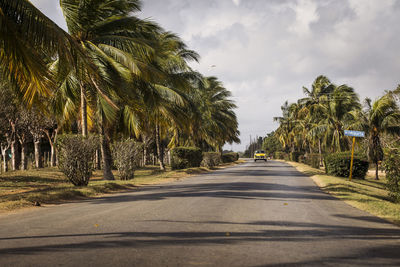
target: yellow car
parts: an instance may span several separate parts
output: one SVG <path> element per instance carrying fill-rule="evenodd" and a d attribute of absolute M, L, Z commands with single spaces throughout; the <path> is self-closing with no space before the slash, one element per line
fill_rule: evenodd
<path fill-rule="evenodd" d="M 254 157 L 254 162 L 256 162 L 258 160 L 264 160 L 265 162 L 267 161 L 267 157 L 265 151 L 261 150 L 257 150 L 256 152 L 255 150 Z"/>

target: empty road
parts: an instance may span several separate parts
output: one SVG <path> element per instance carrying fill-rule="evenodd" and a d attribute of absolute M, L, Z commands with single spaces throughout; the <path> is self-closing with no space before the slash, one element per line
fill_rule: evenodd
<path fill-rule="evenodd" d="M 288 266 L 311 265 L 352 266 L 400 266 L 400 228 L 352 207 L 322 192 L 309 177 L 303 175 L 285 163 L 270 161 L 266 162 L 251 162 L 168 184 L 143 187 L 136 191 L 79 202 L 41 208 L 0 216 L 0 266 Z"/>

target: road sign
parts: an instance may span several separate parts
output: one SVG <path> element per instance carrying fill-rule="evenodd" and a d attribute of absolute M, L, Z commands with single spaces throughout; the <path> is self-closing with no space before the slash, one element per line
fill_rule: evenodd
<path fill-rule="evenodd" d="M 349 136 L 353 137 L 352 148 L 351 155 L 350 172 L 349 180 L 351 181 L 352 177 L 353 162 L 354 156 L 355 138 L 358 137 L 365 137 L 365 132 L 362 131 L 346 130 L 345 129 L 344 134 L 345 136 Z"/>
<path fill-rule="evenodd" d="M 344 133 L 345 136 L 360 137 L 365 137 L 365 132 L 361 131 L 345 130 Z"/>

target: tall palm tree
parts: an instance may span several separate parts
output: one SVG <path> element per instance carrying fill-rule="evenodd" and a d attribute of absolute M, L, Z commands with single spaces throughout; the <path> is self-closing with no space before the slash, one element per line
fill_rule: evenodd
<path fill-rule="evenodd" d="M 361 110 L 361 105 L 358 96 L 355 92 L 354 89 L 346 85 L 335 86 L 333 91 L 325 102 L 323 102 L 321 106 L 322 117 L 318 124 L 314 127 L 316 131 L 323 132 L 323 139 L 325 148 L 331 147 L 331 152 L 343 151 L 349 149 L 349 140 L 343 136 L 344 129 L 352 128 L 353 124 L 357 121 L 357 115 L 359 110 Z"/>
<path fill-rule="evenodd" d="M 390 92 L 385 95 L 374 101 L 371 106 L 371 99 L 366 99 L 366 123 L 365 125 L 368 132 L 369 145 L 368 148 L 368 153 L 370 160 L 374 162 L 376 166 L 376 173 L 375 177 L 377 181 L 379 179 L 378 172 L 378 163 L 383 160 L 383 152 L 381 142 L 381 135 L 385 133 L 388 134 L 400 134 L 400 111 L 392 92 Z"/>
<path fill-rule="evenodd" d="M 302 105 L 303 109 L 301 112 L 303 115 L 303 122 L 305 127 L 307 128 L 306 137 L 309 141 L 311 146 L 317 143 L 318 145 L 318 153 L 320 154 L 320 158 L 322 158 L 321 140 L 323 136 L 323 132 L 317 130 L 316 126 L 317 126 L 323 116 L 323 105 L 327 103 L 331 94 L 334 92 L 335 86 L 331 82 L 326 76 L 320 75 L 314 81 L 310 90 L 303 86 L 303 91 L 306 97 L 299 100 Z M 310 146 L 310 152 L 312 149 Z"/>
<path fill-rule="evenodd" d="M 55 78 L 49 70 L 47 64 L 51 59 L 57 57 L 64 68 L 69 68 L 73 60 L 74 56 L 81 53 L 80 49 L 75 44 L 74 40 L 63 30 L 36 8 L 27 0 L 0 0 L 0 56 L 1 72 L 6 79 L 13 84 L 17 92 L 22 96 L 27 104 L 31 106 L 37 97 L 46 97 L 50 95 L 55 88 Z"/>
<path fill-rule="evenodd" d="M 59 0 L 66 21 L 69 32 L 75 41 L 90 59 L 89 64 L 77 56 L 76 63 L 80 68 L 73 72 L 67 73 L 64 78 L 77 83 L 80 90 L 81 100 L 81 118 L 82 134 L 86 135 L 88 131 L 88 118 L 92 121 L 97 118 L 100 123 L 101 131 L 104 135 L 102 141 L 103 164 L 104 179 L 114 180 L 111 169 L 106 166 L 111 166 L 110 139 L 108 128 L 112 125 L 121 106 L 115 105 L 120 99 L 133 99 L 138 97 L 138 90 L 142 89 L 135 86 L 143 79 L 149 80 L 159 72 L 147 62 L 154 52 L 152 45 L 155 39 L 153 34 L 161 30 L 157 25 L 149 21 L 139 19 L 131 14 L 140 10 L 140 0 Z"/>

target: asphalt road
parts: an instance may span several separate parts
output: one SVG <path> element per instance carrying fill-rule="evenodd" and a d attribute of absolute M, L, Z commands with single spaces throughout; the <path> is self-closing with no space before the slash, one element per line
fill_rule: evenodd
<path fill-rule="evenodd" d="M 400 266 L 400 228 L 352 207 L 322 192 L 310 179 L 284 163 L 270 161 L 245 164 L 167 184 L 142 188 L 138 191 L 50 207 L 43 207 L 0 217 L 0 266 L 274 266 L 323 265 Z"/>

